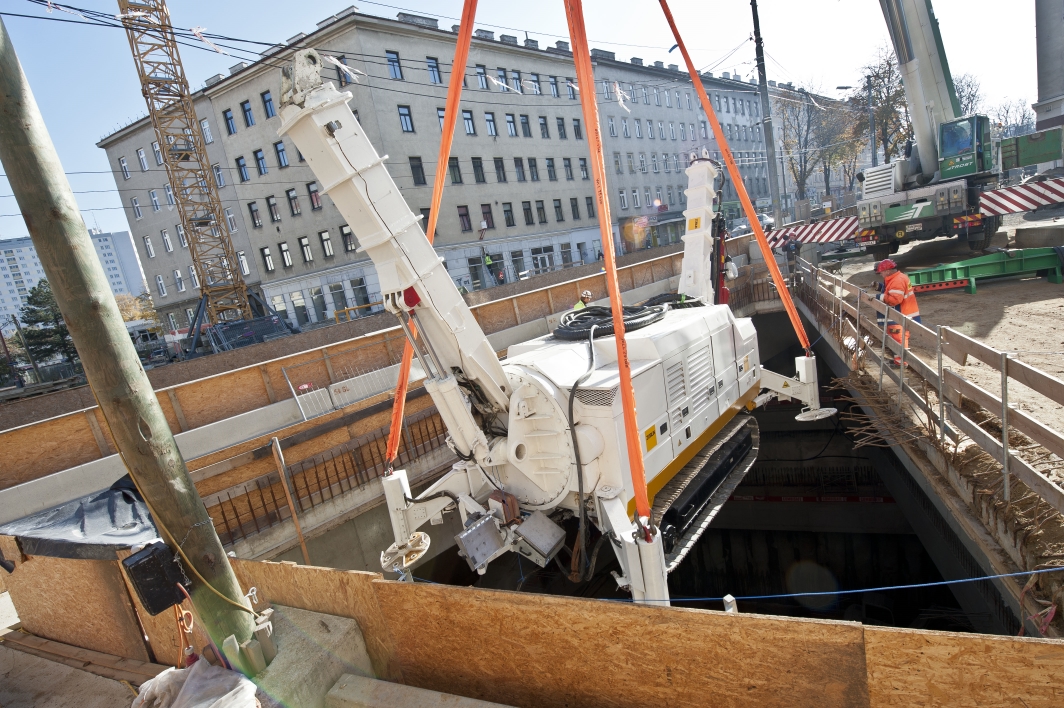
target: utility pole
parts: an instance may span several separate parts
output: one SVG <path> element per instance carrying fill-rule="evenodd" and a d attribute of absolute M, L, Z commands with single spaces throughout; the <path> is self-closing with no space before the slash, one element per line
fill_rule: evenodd
<path fill-rule="evenodd" d="M 764 132 L 763 136 L 766 146 L 766 151 L 770 191 L 772 202 L 775 228 L 780 228 L 782 224 L 782 213 L 781 192 L 775 165 L 775 144 L 764 56 L 763 41 L 760 30 L 757 0 L 751 0 L 759 89 L 763 120 Z"/>
<path fill-rule="evenodd" d="M 873 105 L 872 80 L 871 74 L 866 77 L 866 81 L 868 96 L 869 127 L 870 135 L 871 159 L 871 163 L 873 167 L 878 166 L 875 127 L 875 117 Z"/>
<path fill-rule="evenodd" d="M 254 627 L 253 616 L 241 601 L 243 593 L 188 471 L 126 329 L 59 159 L 4 24 L 0 20 L 0 158 L 44 270 L 73 339 L 88 379 L 126 466 L 150 508 L 154 523 L 172 548 L 183 553 L 185 571 L 192 580 L 191 595 L 204 627 L 219 647 L 232 634 L 239 644 L 251 638 Z M 229 601 L 211 591 L 206 582 Z"/>
<path fill-rule="evenodd" d="M 43 383 L 40 373 L 25 336 L 20 323 L 15 315 L 12 315 L 11 318 L 16 328 L 23 347 L 35 373 L 36 381 L 38 384 Z M 6 351 L 6 342 L 5 344 L 5 353 Z"/>

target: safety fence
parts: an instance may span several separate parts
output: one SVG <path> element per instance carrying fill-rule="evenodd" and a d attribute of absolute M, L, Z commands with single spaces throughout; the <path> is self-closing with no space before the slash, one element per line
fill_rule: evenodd
<path fill-rule="evenodd" d="M 729 292 L 729 305 L 736 316 L 743 317 L 752 315 L 759 312 L 771 311 L 777 308 L 770 305 L 766 309 L 765 304 L 775 303 L 782 311 L 782 303 L 777 290 L 769 274 L 767 266 L 762 262 L 739 267 L 739 276 L 731 281 L 726 282 Z"/>
<path fill-rule="evenodd" d="M 319 453 L 309 458 L 286 466 L 284 483 L 279 469 L 208 496 L 203 500 L 223 545 L 229 545 L 284 522 L 292 517 L 293 509 L 287 504 L 284 484 L 288 485 L 298 516 L 348 492 L 361 489 L 384 474 L 387 468 L 385 455 L 388 431 L 385 427 Z M 444 445 L 447 430 L 435 408 L 430 408 L 408 418 L 405 422 L 396 465 L 408 465 L 419 457 Z"/>

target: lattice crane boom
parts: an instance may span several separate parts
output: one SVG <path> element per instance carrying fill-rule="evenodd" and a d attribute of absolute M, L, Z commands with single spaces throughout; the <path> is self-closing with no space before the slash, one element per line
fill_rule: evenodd
<path fill-rule="evenodd" d="M 179 54 L 176 39 L 165 0 L 117 0 L 153 125 L 164 158 L 164 164 L 188 242 L 201 293 L 207 300 L 207 317 L 214 323 L 224 320 L 253 318 L 247 287 L 240 272 L 215 182 L 210 173 L 210 164 Z"/>

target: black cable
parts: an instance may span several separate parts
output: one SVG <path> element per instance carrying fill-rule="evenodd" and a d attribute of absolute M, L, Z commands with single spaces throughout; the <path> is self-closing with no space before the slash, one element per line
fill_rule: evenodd
<path fill-rule="evenodd" d="M 573 552 L 574 559 L 578 558 L 577 553 L 586 553 L 587 516 L 585 502 L 584 479 L 578 441 L 574 423 L 574 407 L 577 391 L 580 385 L 588 379 L 595 369 L 594 335 L 597 325 L 592 325 L 588 333 L 589 364 L 588 368 L 582 376 L 576 380 L 569 393 L 568 412 L 568 422 L 572 440 L 578 479 L 578 495 L 580 510 L 580 517 L 578 535 Z M 570 577 L 576 582 L 581 582 L 585 579 L 582 561 L 580 571 L 572 571 Z M 572 573 L 576 573 L 576 577 L 572 578 Z"/>
<path fill-rule="evenodd" d="M 570 311 L 563 315 L 560 323 L 553 333 L 559 340 L 578 341 L 589 337 L 590 333 L 594 332 L 596 337 L 614 335 L 614 328 L 611 308 L 603 306 L 588 306 L 581 309 Z M 664 306 L 622 306 L 625 331 L 633 331 L 643 328 L 664 318 L 667 308 Z"/>
<path fill-rule="evenodd" d="M 667 304 L 672 309 L 680 309 L 705 306 L 700 300 L 690 299 L 685 295 L 678 293 L 663 293 L 648 299 L 640 304 L 640 306 L 647 307 Z"/>

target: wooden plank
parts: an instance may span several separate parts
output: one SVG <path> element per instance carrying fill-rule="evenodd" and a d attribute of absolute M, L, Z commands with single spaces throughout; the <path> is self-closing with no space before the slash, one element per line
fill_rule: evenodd
<path fill-rule="evenodd" d="M 403 676 L 396 659 L 397 651 L 393 639 L 381 613 L 377 597 L 371 584 L 382 576 L 377 573 L 341 570 L 288 563 L 259 562 L 233 558 L 231 562 L 243 588 L 257 587 L 261 602 L 273 603 L 355 619 L 359 624 L 377 676 L 383 680 L 403 682 Z M 449 631 L 443 632 L 453 640 L 456 635 Z"/>
<path fill-rule="evenodd" d="M 869 697 L 873 708 L 924 706 L 1023 706 L 1030 708 L 1064 705 L 1064 687 L 1059 680 L 1064 667 L 1064 643 L 1052 640 L 938 632 L 866 626 L 864 631 Z"/>
<path fill-rule="evenodd" d="M 102 456 L 109 456 L 114 452 L 111 448 L 96 417 L 96 409 L 90 409 L 83 412 L 87 421 L 101 455 Z"/>
<path fill-rule="evenodd" d="M 41 637 L 87 649 L 146 662 L 150 658 L 117 560 L 77 560 L 30 555 L 7 578 L 11 600 L 25 630 Z"/>
<path fill-rule="evenodd" d="M 1064 489 L 1058 486 L 1010 450 L 1009 461 L 1009 472 L 1059 512 L 1064 513 Z M 1002 446 L 1000 442 L 965 416 L 955 406 L 949 406 L 947 417 L 953 422 L 981 448 L 997 460 L 1002 460 Z"/>
<path fill-rule="evenodd" d="M 168 397 L 180 428 L 179 432 L 183 432 L 189 430 L 189 427 L 179 400 L 176 390 L 171 388 L 166 391 Z"/>
<path fill-rule="evenodd" d="M 261 364 L 258 368 L 260 372 L 267 395 L 270 403 L 275 403 L 279 400 L 274 390 L 270 376 L 267 367 Z"/>
<path fill-rule="evenodd" d="M 1029 365 L 1021 360 L 1010 358 L 1008 365 L 1008 373 L 1009 377 L 1059 404 L 1064 405 L 1064 381 Z"/>
<path fill-rule="evenodd" d="M 868 706 L 862 628 L 860 624 L 740 614 L 436 585 L 378 581 L 372 585 L 393 637 L 406 684 L 517 706 L 740 706 Z M 476 637 L 456 650 L 455 637 Z"/>
<path fill-rule="evenodd" d="M 50 640 L 20 631 L 15 631 L 4 635 L 5 644 L 15 647 L 26 647 L 57 656 L 87 662 L 138 675 L 144 678 L 152 678 L 163 671 L 168 667 L 157 664 L 129 659 L 114 655 L 82 648 Z"/>
<path fill-rule="evenodd" d="M 1009 425 L 1032 439 L 1060 457 L 1064 458 L 1064 436 L 1023 412 L 1010 405 L 1009 412 Z M 1001 408 L 1001 399 L 951 371 L 946 370 L 943 377 L 946 386 L 977 403 L 995 416 L 1000 416 Z"/>

